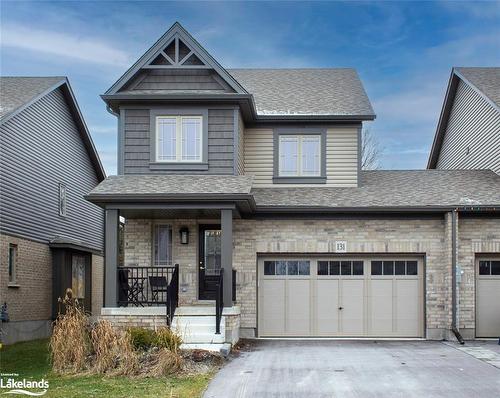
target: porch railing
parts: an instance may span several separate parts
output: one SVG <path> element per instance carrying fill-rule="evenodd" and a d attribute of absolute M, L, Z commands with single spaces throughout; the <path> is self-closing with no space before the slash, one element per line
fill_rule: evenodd
<path fill-rule="evenodd" d="M 222 313 L 224 305 L 223 298 L 223 282 L 224 270 L 225 269 L 221 268 L 218 277 L 217 275 L 216 294 L 216 334 L 220 334 L 220 325 L 222 317 Z"/>
<path fill-rule="evenodd" d="M 118 306 L 158 306 L 165 305 L 169 307 L 173 305 L 177 306 L 178 296 L 179 277 L 178 264 L 171 266 L 140 267 L 136 266 L 130 267 L 118 267 Z"/>
<path fill-rule="evenodd" d="M 167 310 L 167 325 L 170 326 L 172 321 L 175 314 L 175 311 L 178 305 L 179 277 L 179 266 L 177 263 L 174 268 L 175 268 L 170 281 L 167 288 L 167 302 L 166 306 Z"/>

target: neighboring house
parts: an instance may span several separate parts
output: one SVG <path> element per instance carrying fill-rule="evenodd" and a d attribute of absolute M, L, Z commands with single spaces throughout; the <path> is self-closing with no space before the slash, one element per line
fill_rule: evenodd
<path fill-rule="evenodd" d="M 1 323 L 2 334 L 1 340 L 6 343 L 49 336 L 51 322 L 57 315 L 59 309 L 58 298 L 63 297 L 67 288 L 71 288 L 86 310 L 99 314 L 103 298 L 103 241 L 104 215 L 102 209 L 84 200 L 84 195 L 106 177 L 69 83 L 65 77 L 0 77 L 0 237 L 1 241 L 0 304 L 6 303 L 10 321 Z"/>
<path fill-rule="evenodd" d="M 427 167 L 429 169 L 490 169 L 500 175 L 500 67 L 461 67 L 452 69 L 447 91 L 437 128 Z"/>
<path fill-rule="evenodd" d="M 449 338 L 455 325 L 465 337 L 500 335 L 500 177 L 488 170 L 360 171 L 360 132 L 364 121 L 376 118 L 356 71 L 349 69 L 225 69 L 177 22 L 102 96 L 109 110 L 118 117 L 118 175 L 108 177 L 86 197 L 106 210 L 106 256 L 104 317 L 120 325 L 162 323 L 176 308 L 173 325 L 186 332 L 185 341 L 196 346 L 203 343 L 234 343 L 239 336 L 349 336 Z M 124 266 L 119 266 L 119 217 L 124 217 Z M 220 335 L 214 335 L 221 296 L 224 304 Z"/>

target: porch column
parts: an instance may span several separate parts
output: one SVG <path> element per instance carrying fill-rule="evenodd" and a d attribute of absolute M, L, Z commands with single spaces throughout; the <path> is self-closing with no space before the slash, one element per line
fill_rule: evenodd
<path fill-rule="evenodd" d="M 232 209 L 223 209 L 221 212 L 221 265 L 224 270 L 223 281 L 223 298 L 225 307 L 232 307 L 232 269 L 233 247 L 232 220 L 233 214 Z"/>
<path fill-rule="evenodd" d="M 105 297 L 104 302 L 104 307 L 117 307 L 118 290 L 117 277 L 118 256 L 119 252 L 119 210 L 105 210 L 105 278 L 104 293 Z"/>

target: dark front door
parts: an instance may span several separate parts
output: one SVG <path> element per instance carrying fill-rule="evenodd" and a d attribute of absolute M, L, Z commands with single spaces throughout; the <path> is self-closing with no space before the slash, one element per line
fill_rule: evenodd
<path fill-rule="evenodd" d="M 219 274 L 221 267 L 221 230 L 219 225 L 199 225 L 199 300 L 215 300 L 216 294 L 216 289 L 217 277 Z"/>

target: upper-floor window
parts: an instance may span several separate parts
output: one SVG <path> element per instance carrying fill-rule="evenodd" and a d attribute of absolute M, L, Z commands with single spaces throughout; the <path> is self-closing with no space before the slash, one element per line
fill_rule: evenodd
<path fill-rule="evenodd" d="M 66 192 L 66 188 L 65 184 L 60 183 L 59 186 L 59 215 L 63 217 L 65 217 L 67 212 L 67 203 Z"/>
<path fill-rule="evenodd" d="M 317 177 L 321 176 L 321 135 L 305 135 L 296 134 L 292 135 L 279 135 L 279 177 Z"/>
<path fill-rule="evenodd" d="M 202 162 L 203 142 L 203 120 L 202 116 L 156 116 L 156 161 L 161 162 Z"/>

